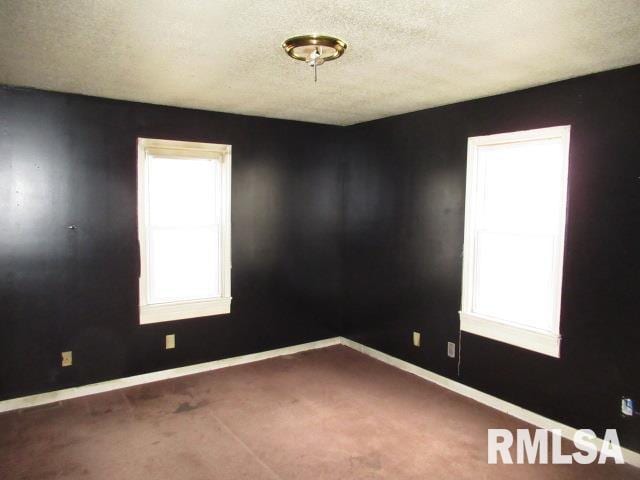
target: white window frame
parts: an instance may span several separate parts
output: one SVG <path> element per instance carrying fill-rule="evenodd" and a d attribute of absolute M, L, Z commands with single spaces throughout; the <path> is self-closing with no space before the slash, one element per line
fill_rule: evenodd
<path fill-rule="evenodd" d="M 559 330 L 560 320 L 562 277 L 566 213 L 570 126 L 553 127 L 468 138 L 467 167 L 463 264 L 462 301 L 460 315 L 460 329 L 464 331 L 558 358 L 560 354 L 561 335 Z M 562 186 L 561 211 L 555 244 L 553 261 L 554 281 L 553 326 L 551 332 L 509 324 L 507 320 L 478 315 L 472 312 L 472 298 L 475 261 L 475 243 L 474 238 L 477 215 L 476 208 L 478 191 L 478 148 L 482 146 L 546 139 L 561 138 L 563 145 Z"/>
<path fill-rule="evenodd" d="M 138 230 L 140 250 L 139 307 L 139 324 L 146 324 L 191 318 L 203 317 L 230 313 L 231 299 L 231 188 L 231 145 L 179 141 L 144 138 L 138 138 Z M 152 304 L 148 304 L 149 248 L 147 235 L 149 215 L 148 192 L 148 160 L 150 155 L 161 155 L 179 158 L 209 158 L 222 162 L 222 189 L 221 270 L 221 296 L 213 298 Z"/>

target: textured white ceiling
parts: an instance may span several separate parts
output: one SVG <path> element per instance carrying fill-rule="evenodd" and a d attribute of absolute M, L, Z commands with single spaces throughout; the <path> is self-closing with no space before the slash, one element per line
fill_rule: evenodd
<path fill-rule="evenodd" d="M 312 1 L 293 0 L 0 0 L 0 83 L 152 103 L 343 125 L 504 92 L 640 62 L 640 0 L 399 0 Z M 289 35 L 315 32 L 336 35 L 350 43 L 343 58 L 320 67 L 318 84 L 314 84 L 311 68 L 288 58 L 279 45 Z"/>

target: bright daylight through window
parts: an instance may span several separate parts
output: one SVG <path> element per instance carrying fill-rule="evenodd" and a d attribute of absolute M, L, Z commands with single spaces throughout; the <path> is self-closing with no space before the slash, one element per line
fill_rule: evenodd
<path fill-rule="evenodd" d="M 138 218 L 141 261 L 140 284 L 140 323 L 149 323 L 229 313 L 231 300 L 230 283 L 230 207 L 231 147 L 226 145 L 147 139 L 138 139 Z"/>
<path fill-rule="evenodd" d="M 556 357 L 560 356 L 560 335 L 559 328 L 570 126 L 562 126 L 511 133 L 469 138 L 468 150 L 462 308 L 460 313 L 462 330 Z"/>

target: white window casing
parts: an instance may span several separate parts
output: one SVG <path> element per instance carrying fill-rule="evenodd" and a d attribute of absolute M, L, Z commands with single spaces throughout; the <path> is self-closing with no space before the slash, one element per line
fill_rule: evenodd
<path fill-rule="evenodd" d="M 560 357 L 560 314 L 566 210 L 570 125 L 469 138 L 468 146 L 462 298 L 460 316 L 461 330 L 555 357 Z"/>
<path fill-rule="evenodd" d="M 145 324 L 230 313 L 231 297 L 231 145 L 138 138 L 138 226 L 140 251 L 139 306 L 139 324 Z"/>

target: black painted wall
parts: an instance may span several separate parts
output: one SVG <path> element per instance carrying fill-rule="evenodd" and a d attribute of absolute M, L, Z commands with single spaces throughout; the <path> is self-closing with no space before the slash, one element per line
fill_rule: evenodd
<path fill-rule="evenodd" d="M 340 128 L 294 122 L 181 109 L 30 90 L 0 88 L 0 353 L 0 399 L 13 397 L 259 351 L 336 336 L 340 317 L 341 271 L 340 243 L 341 209 Z M 139 326 L 137 314 L 138 255 L 136 208 L 136 140 L 138 136 L 233 144 L 232 230 L 232 314 L 215 317 Z M 60 351 L 73 350 L 74 366 L 60 368 Z M 176 333 L 176 350 L 164 351 L 164 334 Z M 79 225 L 75 231 L 66 228 L 71 224 Z"/>
<path fill-rule="evenodd" d="M 640 163 L 640 66 L 636 66 L 517 92 L 394 117 L 355 126 L 349 132 L 345 181 L 344 257 L 345 279 L 345 336 L 571 426 L 594 429 L 601 436 L 604 428 L 617 428 L 623 445 L 640 451 L 640 421 L 620 417 L 620 398 L 624 394 L 640 399 Z M 462 358 L 460 378 L 457 373 L 457 360 L 446 356 L 446 341 L 458 342 L 461 284 L 467 137 L 566 124 L 571 125 L 568 213 L 566 231 L 561 328 L 563 337 L 561 359 L 556 359 L 469 334 L 462 334 Z M 422 331 L 423 347 L 418 350 L 411 345 L 411 331 Z"/>
<path fill-rule="evenodd" d="M 494 97 L 394 117 L 345 128 L 173 108 L 11 88 L 0 89 L 0 349 L 0 399 L 46 391 L 305 342 L 340 334 L 569 425 L 592 429 L 617 428 L 624 446 L 640 451 L 640 426 L 637 419 L 622 419 L 619 412 L 622 393 L 640 399 L 640 329 L 637 304 L 640 271 L 640 65 Z M 467 137 L 571 123 L 570 175 L 562 313 L 562 359 L 556 359 L 463 333 L 460 377 L 456 361 L 446 357 L 446 341 L 458 342 Z M 141 326 L 137 323 L 136 138 L 140 136 L 233 144 L 232 311 L 230 315 Z M 60 368 L 60 351 L 74 350 L 74 367 Z M 176 333 L 177 350 L 164 351 L 164 334 Z M 423 348 L 411 347 L 411 331 L 423 333 Z"/>

